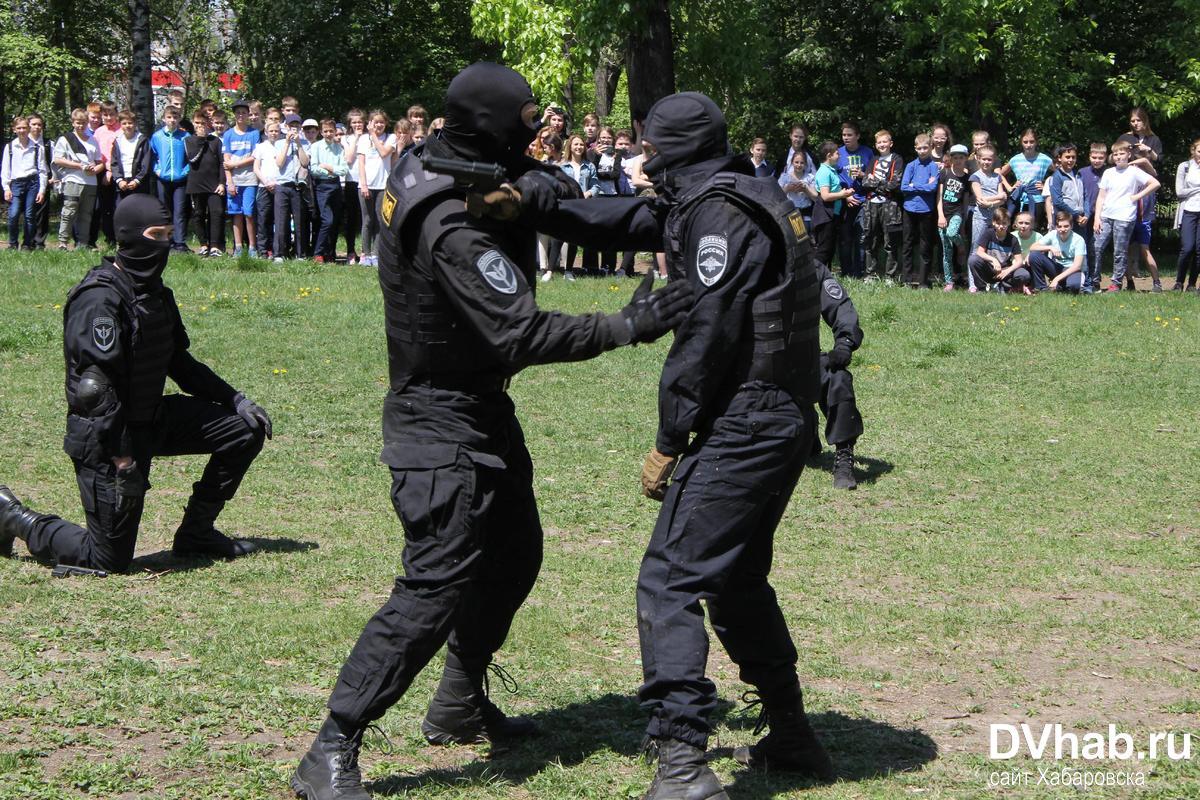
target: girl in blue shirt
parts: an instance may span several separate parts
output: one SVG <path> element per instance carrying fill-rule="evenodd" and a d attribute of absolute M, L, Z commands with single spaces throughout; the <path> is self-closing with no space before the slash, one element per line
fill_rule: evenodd
<path fill-rule="evenodd" d="M 1041 231 L 1048 231 L 1047 220 L 1044 205 L 1043 182 L 1053 167 L 1053 162 L 1047 154 L 1038 151 L 1038 141 L 1036 133 L 1032 128 L 1027 128 L 1021 135 L 1022 151 L 1012 157 L 1001 171 L 1002 174 L 1011 174 L 1016 180 L 1013 186 L 1010 206 L 1012 215 L 1025 211 L 1034 215 L 1035 229 Z"/>

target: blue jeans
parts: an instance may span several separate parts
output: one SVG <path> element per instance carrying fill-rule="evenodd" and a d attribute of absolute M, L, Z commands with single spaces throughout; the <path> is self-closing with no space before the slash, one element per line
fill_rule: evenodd
<path fill-rule="evenodd" d="M 1035 251 L 1030 254 L 1029 261 L 1029 266 L 1032 273 L 1035 288 L 1041 291 L 1047 290 L 1049 286 L 1047 278 L 1053 279 L 1066 270 L 1064 266 L 1044 251 Z M 1077 272 L 1070 275 L 1058 285 L 1058 289 L 1078 293 L 1083 287 L 1083 276 L 1081 272 Z"/>
<path fill-rule="evenodd" d="M 319 255 L 330 261 L 336 257 L 336 247 L 338 224 L 342 209 L 342 187 L 337 179 L 314 181 L 314 198 L 319 216 L 320 222 L 314 255 Z"/>
<path fill-rule="evenodd" d="M 10 249 L 16 249 L 18 245 L 18 218 L 22 219 L 24 234 L 24 245 L 26 249 L 33 249 L 36 230 L 36 202 L 40 181 L 36 175 L 31 177 L 14 179 L 10 183 L 12 198 L 8 211 L 9 245 Z"/>
<path fill-rule="evenodd" d="M 157 192 L 158 198 L 170 212 L 173 226 L 172 249 L 179 250 L 186 250 L 188 214 L 188 196 L 186 192 L 186 180 L 169 181 L 159 178 Z"/>
<path fill-rule="evenodd" d="M 1120 287 L 1126 274 L 1129 244 L 1137 220 L 1117 221 L 1102 218 L 1102 227 L 1095 239 L 1095 276 L 1097 289 L 1099 284 L 1100 260 L 1111 238 L 1113 245 L 1113 264 L 1112 283 Z"/>

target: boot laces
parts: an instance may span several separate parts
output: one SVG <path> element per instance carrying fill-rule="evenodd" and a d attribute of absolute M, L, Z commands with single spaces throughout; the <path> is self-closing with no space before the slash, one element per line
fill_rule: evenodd
<path fill-rule="evenodd" d="M 489 672 L 495 674 L 503 689 L 510 694 L 516 694 L 519 689 L 517 682 L 505 668 L 496 663 L 491 663 L 483 675 L 483 694 L 480 700 L 480 712 L 486 725 L 492 726 L 501 724 L 507 720 L 507 716 L 490 698 L 491 691 L 490 686 Z"/>
<path fill-rule="evenodd" d="M 747 705 L 741 712 L 741 716 L 748 718 L 752 716 L 756 707 L 758 708 L 758 717 L 752 734 L 756 736 L 768 727 L 770 721 L 768 710 L 759 692 L 751 689 L 742 694 L 742 701 Z"/>
<path fill-rule="evenodd" d="M 835 452 L 835 469 L 841 467 L 852 468 L 853 464 L 853 451 L 846 448 L 838 448 Z"/>
<path fill-rule="evenodd" d="M 358 763 L 361 741 L 361 737 L 338 737 L 335 746 L 335 752 L 334 761 L 336 768 L 333 772 L 331 784 L 336 789 L 342 789 L 361 788 L 361 774 Z"/>

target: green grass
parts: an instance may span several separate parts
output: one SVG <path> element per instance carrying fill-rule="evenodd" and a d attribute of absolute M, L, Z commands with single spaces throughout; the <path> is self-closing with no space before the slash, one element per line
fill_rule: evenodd
<path fill-rule="evenodd" d="M 1196 477 L 1200 472 L 1200 300 L 1149 294 L 1085 298 L 945 295 L 850 282 L 867 337 L 853 364 L 867 432 L 859 444 L 861 487 L 854 493 L 833 492 L 828 453 L 804 473 L 778 533 L 773 579 L 796 641 L 808 705 L 845 779 L 830 788 L 738 771 L 728 748 L 752 740 L 752 722 L 737 713 L 738 671 L 715 645 L 708 665 L 724 699 L 712 745 L 732 798 L 1075 797 L 1075 790 L 1033 786 L 1000 792 L 986 788 L 987 773 L 1011 765 L 986 758 L 989 722 L 1060 722 L 1077 730 L 1196 731 L 1200 726 L 1200 521 Z M 264 552 L 232 563 L 177 562 L 166 552 L 200 458 L 156 460 L 134 573 L 101 580 L 57 580 L 29 559 L 0 563 L 0 798 L 287 798 L 286 776 L 311 739 L 339 665 L 400 567 L 402 536 L 388 501 L 389 475 L 377 462 L 386 361 L 379 292 L 371 269 L 180 259 L 167 270 L 198 356 L 272 412 L 276 432 L 222 518 L 223 528 L 261 541 Z M 543 573 L 500 658 L 522 685 L 502 706 L 538 718 L 548 735 L 495 758 L 480 749 L 426 747 L 417 727 L 437 677 L 440 656 L 380 724 L 392 744 L 371 737 L 362 762 L 378 795 L 423 798 L 635 798 L 653 774 L 635 755 L 644 721 L 634 698 L 640 679 L 633 596 L 638 562 L 658 507 L 636 491 L 642 455 L 654 441 L 657 373 L 668 342 L 577 363 L 529 369 L 511 387 L 533 456 L 547 544 Z M 36 509 L 81 517 L 70 461 L 60 450 L 63 430 L 61 301 L 90 264 L 88 256 L 0 254 L 0 478 Z M 575 312 L 618 309 L 633 282 L 557 281 L 538 287 L 542 305 Z M 1139 797 L 1200 797 L 1199 740 L 1189 763 L 1156 762 Z"/>

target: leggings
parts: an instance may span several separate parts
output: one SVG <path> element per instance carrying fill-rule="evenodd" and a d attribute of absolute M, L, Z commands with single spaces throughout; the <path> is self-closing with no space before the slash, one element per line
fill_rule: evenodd
<path fill-rule="evenodd" d="M 378 213 L 378 206 L 379 198 L 384 189 L 369 189 L 369 198 L 364 197 L 359 193 L 362 222 L 361 236 L 362 242 L 362 254 L 376 256 L 377 240 L 380 228 Z"/>

